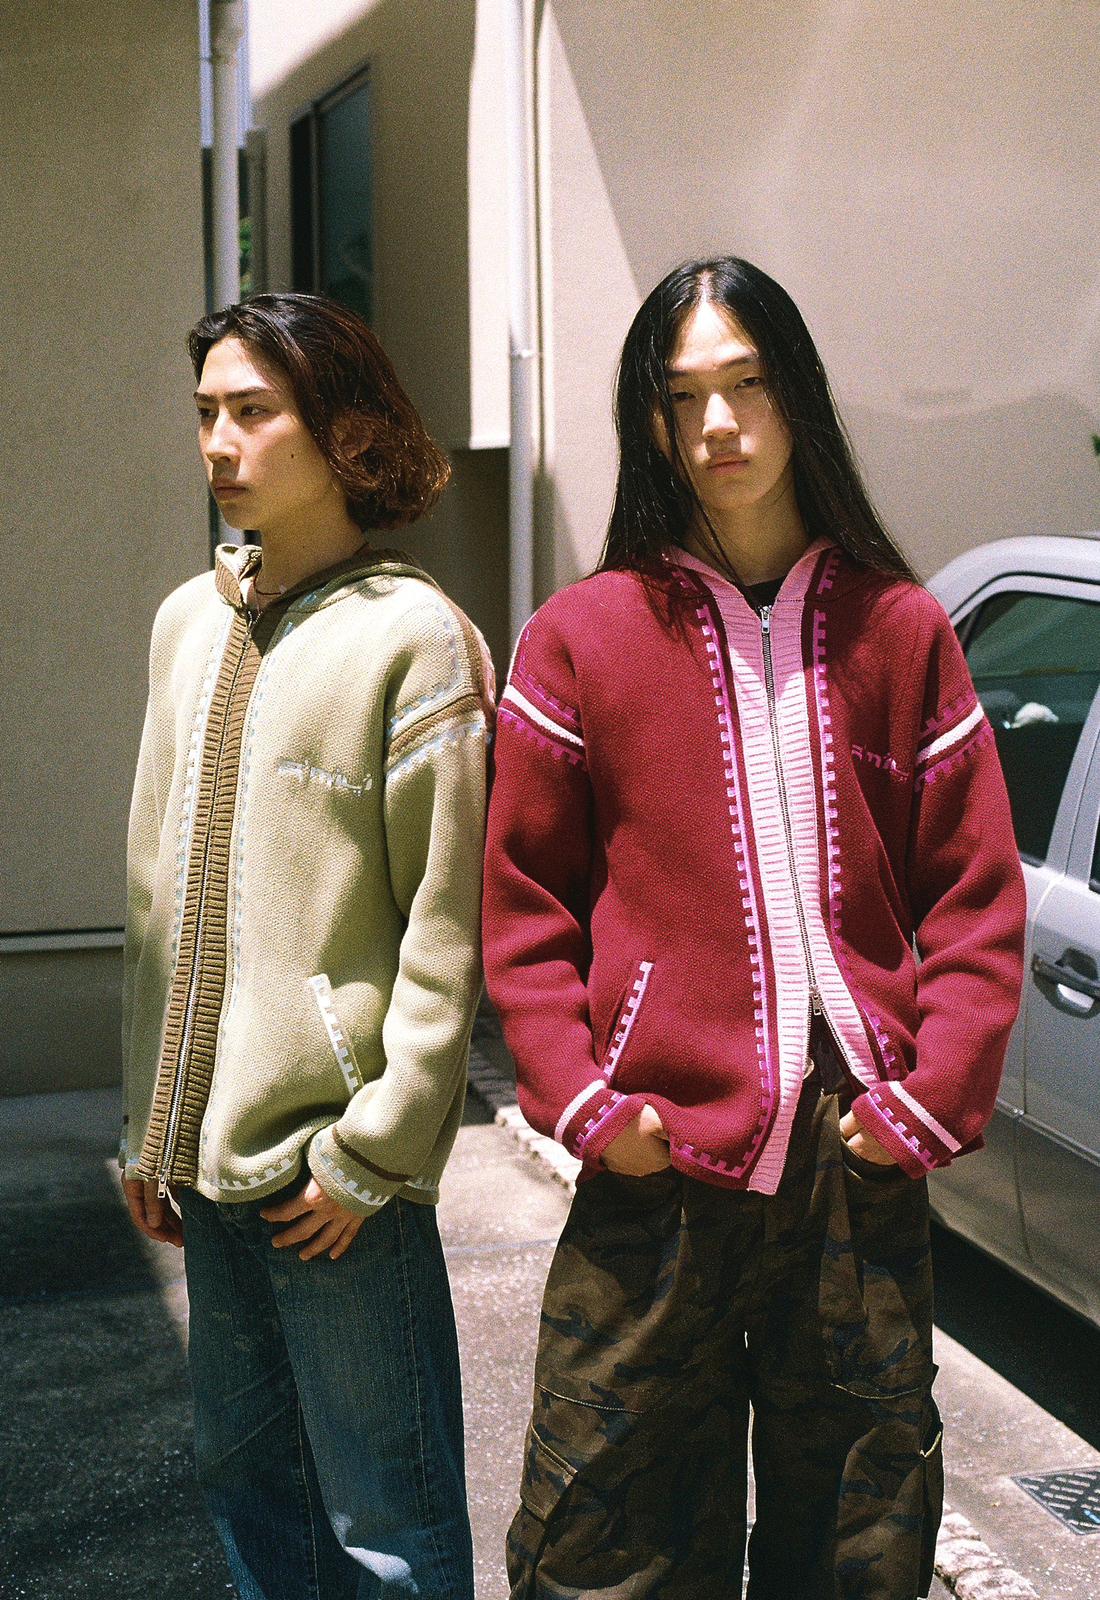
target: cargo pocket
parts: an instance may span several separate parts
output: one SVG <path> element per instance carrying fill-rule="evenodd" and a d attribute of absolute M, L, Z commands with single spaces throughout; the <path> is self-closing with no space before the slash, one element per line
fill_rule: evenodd
<path fill-rule="evenodd" d="M 943 1511 L 944 1491 L 944 1472 L 942 1450 L 943 1432 L 941 1419 L 934 1400 L 928 1397 L 924 1439 L 920 1451 L 923 1474 L 923 1513 L 921 1535 L 920 1580 L 918 1592 L 921 1596 L 928 1596 L 934 1576 L 936 1545 Z"/>
<path fill-rule="evenodd" d="M 519 1600 L 535 1592 L 535 1581 L 554 1515 L 566 1496 L 574 1477 L 574 1468 L 551 1449 L 539 1435 L 533 1422 L 527 1429 L 520 1495 L 520 1505 L 509 1530 L 506 1547 L 507 1572 L 512 1596 Z"/>

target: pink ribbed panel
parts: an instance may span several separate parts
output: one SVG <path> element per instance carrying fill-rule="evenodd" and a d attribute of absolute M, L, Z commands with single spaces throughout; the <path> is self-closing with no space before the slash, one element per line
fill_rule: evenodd
<path fill-rule="evenodd" d="M 714 592 L 726 631 L 761 888 L 769 930 L 776 1001 L 776 1027 L 779 1049 L 779 1105 L 761 1154 L 749 1180 L 749 1189 L 768 1194 L 776 1192 L 782 1172 L 793 1118 L 805 1071 L 809 1006 L 809 987 L 795 902 L 772 743 L 760 618 L 739 592 L 711 569 L 689 558 L 685 563 L 700 571 Z M 804 557 L 784 581 L 780 607 L 792 596 L 802 599 L 816 563 L 816 555 Z M 791 610 L 798 616 L 802 607 L 794 605 Z"/>
<path fill-rule="evenodd" d="M 738 1178 L 753 1160 L 767 1131 L 775 1105 L 776 1073 L 771 1057 L 768 994 L 762 971 L 759 912 L 754 882 L 746 854 L 743 828 L 744 802 L 737 757 L 727 669 L 716 631 L 706 608 L 696 613 L 703 633 L 712 680 L 722 748 L 728 812 L 736 857 L 741 903 L 752 969 L 755 1034 L 761 1086 L 761 1107 L 758 1121 L 744 1158 L 736 1165 L 688 1143 L 676 1144 L 676 1151 L 683 1161 Z"/>
<path fill-rule="evenodd" d="M 776 722 L 798 882 L 793 883 L 770 726 L 761 619 L 735 588 L 697 558 L 681 554 L 677 559 L 702 575 L 716 598 L 726 631 L 761 885 L 771 938 L 779 1047 L 779 1109 L 747 1187 L 774 1194 L 781 1177 L 807 1058 L 810 985 L 794 894 L 800 897 L 815 975 L 829 1021 L 861 1080 L 872 1085 L 878 1078 L 864 1025 L 833 951 L 823 918 L 818 841 L 818 802 L 811 747 L 812 735 L 802 643 L 803 608 L 826 541 L 818 540 L 791 569 L 770 615 Z M 829 904 L 836 909 L 832 930 L 839 944 L 840 867 L 836 833 L 837 807 L 822 633 L 821 657 L 812 664 L 824 776 L 825 835 L 829 842 Z M 822 566 L 815 593 L 830 589 L 836 562 L 831 552 Z"/>

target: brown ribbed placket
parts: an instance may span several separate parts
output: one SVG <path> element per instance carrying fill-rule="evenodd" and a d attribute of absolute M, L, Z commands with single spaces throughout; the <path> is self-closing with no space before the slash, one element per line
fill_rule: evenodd
<path fill-rule="evenodd" d="M 286 607 L 282 605 L 265 610 L 253 624 L 242 610 L 235 617 L 224 650 L 209 710 L 199 770 L 178 954 L 167 1006 L 166 1024 L 151 1115 L 137 1172 L 140 1177 L 194 1184 L 198 1171 L 199 1136 L 211 1085 L 227 970 L 227 925 L 230 861 L 244 722 L 263 654 Z"/>

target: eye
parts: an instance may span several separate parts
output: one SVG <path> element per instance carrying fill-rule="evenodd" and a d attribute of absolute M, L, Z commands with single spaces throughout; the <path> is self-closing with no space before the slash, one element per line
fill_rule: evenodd
<path fill-rule="evenodd" d="M 209 422 L 213 416 L 213 412 L 212 408 L 201 405 L 197 407 L 197 417 L 200 423 L 205 422 Z"/>
<path fill-rule="evenodd" d="M 266 408 L 259 405 L 250 403 L 241 407 L 241 417 L 252 417 L 261 416 L 266 414 Z"/>
<path fill-rule="evenodd" d="M 690 391 L 682 390 L 674 390 L 670 392 L 670 400 L 675 404 L 681 404 L 685 402 L 690 401 L 693 397 Z"/>
<path fill-rule="evenodd" d="M 749 375 L 739 381 L 737 388 L 742 389 L 748 388 L 752 389 L 758 389 L 762 387 L 763 383 L 762 377 L 758 375 Z"/>

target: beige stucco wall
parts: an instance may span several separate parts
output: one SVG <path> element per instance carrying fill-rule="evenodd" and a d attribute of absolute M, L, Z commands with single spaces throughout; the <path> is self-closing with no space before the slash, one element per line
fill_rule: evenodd
<path fill-rule="evenodd" d="M 0 165 L 7 177 L 0 229 L 6 296 L 2 381 L 8 424 L 0 437 L 0 536 L 5 577 L 0 600 L 5 665 L 0 692 L 7 757 L 2 765 L 3 855 L 0 933 L 119 927 L 123 917 L 125 820 L 144 697 L 149 626 L 162 595 L 207 562 L 205 498 L 194 458 L 191 382 L 181 336 L 202 307 L 197 8 L 158 0 L 100 0 L 91 6 L 19 7 L 0 23 Z M 4 1015 L 0 1086 L 103 1080 L 117 1073 L 117 1030 L 102 1023 L 115 1004 L 117 955 L 34 957 L 6 953 L 0 940 L 0 994 Z"/>
<path fill-rule="evenodd" d="M 296 115 L 361 68 L 369 66 L 372 121 L 376 331 L 431 430 L 453 457 L 454 479 L 429 527 L 404 539 L 484 629 L 499 660 L 507 652 L 506 464 L 502 457 L 508 425 L 502 73 L 501 0 L 451 0 L 332 0 L 321 10 L 289 0 L 256 0 L 251 12 L 250 59 L 255 123 L 265 130 L 267 284 L 275 290 L 291 286 L 289 127 Z"/>
<path fill-rule="evenodd" d="M 542 148 L 543 306 L 548 380 L 539 585 L 544 593 L 589 567 L 599 553 L 614 475 L 609 400 L 616 355 L 635 308 L 664 272 L 687 256 L 728 250 L 754 259 L 792 291 L 815 334 L 878 501 L 896 533 L 926 573 L 972 543 L 1020 532 L 1062 532 L 1100 524 L 1100 477 L 1089 436 L 1100 420 L 1100 278 L 1095 245 L 1100 193 L 1100 7 L 1092 0 L 1051 3 L 866 0 L 709 0 L 705 3 L 547 0 L 540 39 L 539 123 Z"/>

